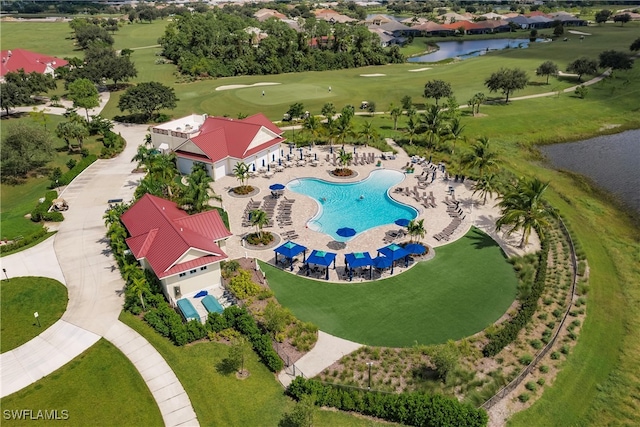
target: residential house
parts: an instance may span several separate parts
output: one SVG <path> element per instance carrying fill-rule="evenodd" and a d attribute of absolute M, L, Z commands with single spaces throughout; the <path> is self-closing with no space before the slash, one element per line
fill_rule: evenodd
<path fill-rule="evenodd" d="M 222 285 L 220 262 L 228 258 L 224 252 L 225 240 L 232 235 L 226 227 L 217 210 L 208 211 L 193 215 L 189 215 L 172 202 L 146 193 L 121 216 L 121 220 L 130 235 L 126 242 L 133 255 L 140 263 L 143 268 L 153 271 L 161 282 L 163 291 L 172 306 L 176 306 L 176 302 L 182 296 L 208 287 Z"/>
<path fill-rule="evenodd" d="M 27 73 L 36 72 L 43 74 L 48 74 L 53 76 L 55 69 L 69 65 L 67 61 L 63 59 L 34 52 L 22 49 L 13 49 L 9 50 L 2 50 L 0 53 L 1 62 L 0 67 L 0 81 L 4 81 L 4 76 L 10 72 L 16 72 L 22 69 Z"/>

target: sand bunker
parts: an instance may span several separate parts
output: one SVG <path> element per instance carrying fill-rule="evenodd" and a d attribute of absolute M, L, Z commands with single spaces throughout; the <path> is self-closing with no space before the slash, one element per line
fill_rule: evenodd
<path fill-rule="evenodd" d="M 262 86 L 265 86 L 278 85 L 282 83 L 270 82 L 260 82 L 255 84 L 247 85 L 238 84 L 236 85 L 228 85 L 220 86 L 215 89 L 217 91 L 221 91 L 235 89 L 246 88 Z"/>
<path fill-rule="evenodd" d="M 568 30 L 568 34 L 569 33 L 577 35 L 583 35 L 587 36 L 592 35 L 592 34 L 584 32 L 573 30 Z"/>
<path fill-rule="evenodd" d="M 558 71 L 558 76 L 563 77 L 579 77 L 579 75 L 577 74 L 570 73 L 566 73 L 562 71 Z"/>
<path fill-rule="evenodd" d="M 427 68 L 423 68 L 408 70 L 410 72 L 419 72 L 428 70 L 432 69 L 429 67 L 425 67 Z"/>
<path fill-rule="evenodd" d="M 379 77 L 386 76 L 386 74 L 362 74 L 359 76 L 364 77 Z"/>

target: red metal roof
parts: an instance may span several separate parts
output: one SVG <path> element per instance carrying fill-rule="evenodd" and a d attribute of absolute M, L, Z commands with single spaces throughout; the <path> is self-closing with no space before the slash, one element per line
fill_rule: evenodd
<path fill-rule="evenodd" d="M 201 149 L 213 163 L 228 157 L 243 159 L 267 148 L 279 144 L 285 140 L 281 137 L 282 131 L 261 113 L 242 119 L 235 119 L 220 117 L 208 117 L 200 128 L 199 134 L 189 140 Z M 259 145 L 250 148 L 251 143 L 264 127 L 278 136 Z M 184 146 L 188 141 L 176 149 L 177 156 L 189 157 L 194 154 L 186 152 Z"/>
<path fill-rule="evenodd" d="M 1 58 L 0 76 L 4 76 L 9 72 L 16 72 L 23 68 L 26 73 L 34 72 L 45 73 L 48 64 L 54 69 L 68 65 L 67 61 L 63 59 L 34 52 L 22 49 L 12 49 L 10 50 L 2 50 L 0 54 Z"/>
<path fill-rule="evenodd" d="M 191 216 L 177 207 L 176 203 L 147 194 L 141 198 L 122 215 L 121 219 L 131 236 L 126 241 L 131 251 L 137 259 L 145 258 L 153 270 L 159 278 L 170 276 L 193 268 L 222 260 L 228 257 L 215 242 L 232 235 L 224 225 L 219 213 L 215 210 L 205 212 Z M 182 263 L 178 262 L 191 248 L 204 253 L 200 257 Z"/>

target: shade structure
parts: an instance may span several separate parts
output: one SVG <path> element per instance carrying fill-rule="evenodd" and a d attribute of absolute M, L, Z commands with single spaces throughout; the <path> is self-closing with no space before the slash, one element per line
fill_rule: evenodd
<path fill-rule="evenodd" d="M 277 266 L 277 258 L 279 254 L 292 261 L 297 254 L 303 253 L 303 263 L 304 261 L 305 252 L 307 248 L 303 246 L 291 241 L 287 241 L 287 242 L 275 249 L 275 261 Z M 293 271 L 293 262 L 291 262 L 291 266 L 290 267 Z"/>
<path fill-rule="evenodd" d="M 357 252 L 353 253 L 345 254 L 345 263 L 349 271 L 349 276 L 350 280 L 352 279 L 353 269 L 360 267 L 371 266 L 373 261 L 369 253 L 367 252 Z M 370 269 L 370 279 L 372 272 Z"/>
<path fill-rule="evenodd" d="M 393 243 L 385 247 L 378 249 L 378 253 L 380 253 L 385 256 L 389 258 L 394 262 L 399 259 L 405 258 L 405 265 L 407 265 L 409 252 L 397 244 Z M 391 273 L 393 273 L 393 263 L 392 268 Z"/>
<path fill-rule="evenodd" d="M 410 243 L 403 248 L 411 254 L 418 254 L 418 255 L 422 254 L 426 251 L 426 247 L 424 245 L 416 243 Z"/>
<path fill-rule="evenodd" d="M 285 185 L 278 183 L 277 183 L 269 186 L 269 189 L 274 191 L 283 190 L 285 189 Z"/>
<path fill-rule="evenodd" d="M 395 221 L 395 224 L 402 227 L 406 227 L 409 225 L 410 221 L 409 219 L 404 218 L 400 218 Z"/>
<path fill-rule="evenodd" d="M 390 258 L 388 258 L 385 256 L 378 256 L 372 259 L 372 263 L 373 267 L 382 269 L 383 268 L 387 268 L 391 266 L 393 262 Z"/>
<path fill-rule="evenodd" d="M 314 264 L 322 266 L 327 267 L 326 274 L 326 280 L 328 280 L 328 268 L 333 262 L 335 267 L 335 260 L 337 255 L 336 253 L 328 252 L 317 250 L 313 250 L 312 252 L 306 260 L 307 268 L 307 276 L 309 273 L 309 264 Z"/>
<path fill-rule="evenodd" d="M 351 237 L 355 235 L 356 234 L 356 230 L 352 228 L 346 227 L 345 227 L 338 229 L 336 232 L 337 235 L 343 237 Z"/>

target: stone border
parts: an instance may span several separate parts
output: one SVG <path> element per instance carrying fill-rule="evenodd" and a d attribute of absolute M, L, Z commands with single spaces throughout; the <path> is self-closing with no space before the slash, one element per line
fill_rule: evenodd
<path fill-rule="evenodd" d="M 230 197 L 239 198 L 250 198 L 257 195 L 261 192 L 261 189 L 257 186 L 251 186 L 255 189 L 253 191 L 245 195 L 240 195 L 236 194 L 233 190 L 233 188 L 230 188 L 227 192 L 227 193 Z"/>
<path fill-rule="evenodd" d="M 245 249 L 258 251 L 271 249 L 279 245 L 283 240 L 279 234 L 275 232 L 270 232 L 274 236 L 274 240 L 269 245 L 263 246 L 258 246 L 250 244 L 246 241 L 246 236 L 252 233 L 246 233 L 242 238 L 243 246 Z"/>

